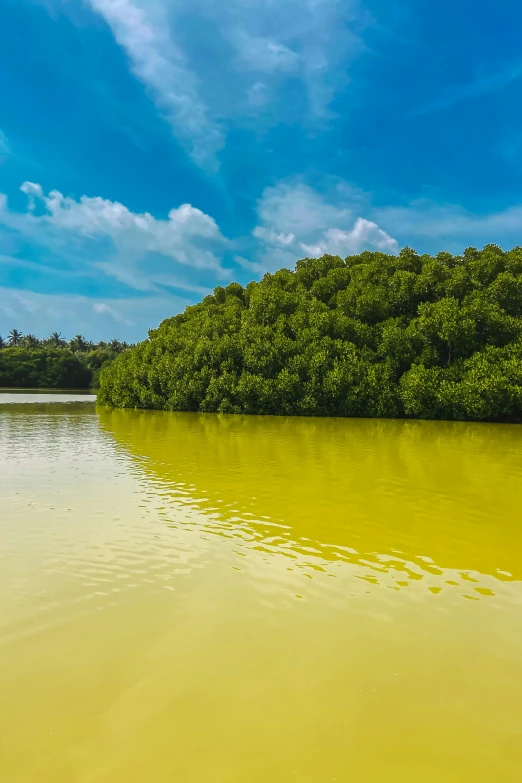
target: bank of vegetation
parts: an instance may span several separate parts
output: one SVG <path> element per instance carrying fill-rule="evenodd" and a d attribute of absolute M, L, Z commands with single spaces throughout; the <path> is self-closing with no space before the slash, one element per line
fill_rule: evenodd
<path fill-rule="evenodd" d="M 45 339 L 41 340 L 34 335 L 23 335 L 18 329 L 13 329 L 7 338 L 0 337 L 0 387 L 9 388 L 53 388 L 76 389 L 97 388 L 101 369 L 115 359 L 115 357 L 128 348 L 127 344 L 117 340 L 95 343 L 86 340 L 81 334 L 68 341 L 64 340 L 60 334 L 55 332 Z"/>
<path fill-rule="evenodd" d="M 468 248 L 461 257 L 442 252 L 434 257 L 405 248 L 396 256 L 371 251 L 344 259 L 332 256 L 298 261 L 294 271 L 283 269 L 243 288 L 236 283 L 214 289 L 214 293 L 150 331 L 148 339 L 117 357 L 101 374 L 100 402 L 111 406 L 234 413 L 516 421 L 522 420 L 522 247 L 505 252 L 493 244 L 480 249 Z"/>

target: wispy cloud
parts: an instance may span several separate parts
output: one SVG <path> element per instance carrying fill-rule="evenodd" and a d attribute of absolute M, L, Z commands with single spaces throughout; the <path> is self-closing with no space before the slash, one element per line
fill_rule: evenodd
<path fill-rule="evenodd" d="M 266 81 L 257 78 L 248 90 L 249 102 L 257 108 L 261 83 L 265 93 L 269 91 L 276 95 L 283 89 L 288 79 L 298 79 L 304 87 L 307 97 L 307 119 L 314 121 L 328 116 L 330 104 L 337 90 L 342 89 L 349 79 L 349 64 L 366 49 L 362 37 L 363 19 L 370 19 L 361 10 L 358 0 L 284 0 L 252 0 L 248 4 L 241 0 L 227 0 L 217 6 L 208 0 L 199 0 L 206 12 L 216 18 L 223 34 L 235 50 L 239 68 L 247 68 L 256 75 L 264 76 Z"/>
<path fill-rule="evenodd" d="M 117 310 L 110 306 L 104 302 L 98 302 L 93 305 L 93 312 L 97 314 L 105 315 L 109 315 L 115 322 L 123 324 L 127 326 L 133 326 L 135 322 L 125 317 Z"/>
<path fill-rule="evenodd" d="M 29 291 L 0 287 L 0 333 L 4 336 L 14 327 L 25 333 L 32 333 L 42 336 L 56 330 L 63 333 L 68 339 L 77 333 L 82 333 L 92 340 L 106 339 L 110 336 L 128 340 L 142 340 L 146 335 L 148 329 L 157 325 L 164 319 L 183 309 L 191 300 L 173 296 L 153 296 L 133 298 L 94 300 L 84 296 L 64 294 L 45 294 Z"/>
<path fill-rule="evenodd" d="M 250 36 L 243 30 L 237 30 L 233 36 L 233 40 L 239 60 L 241 65 L 260 72 L 264 71 L 271 72 L 277 71 L 286 72 L 294 72 L 298 69 L 300 57 L 296 52 L 286 45 L 270 38 L 259 36 Z"/>
<path fill-rule="evenodd" d="M 411 115 L 423 115 L 447 109 L 462 101 L 474 98 L 507 87 L 522 76 L 522 61 L 521 61 L 497 73 L 484 76 L 467 83 L 448 87 L 439 97 L 412 110 Z"/>
<path fill-rule="evenodd" d="M 174 39 L 168 16 L 168 3 L 142 0 L 88 0 L 92 9 L 103 17 L 112 30 L 116 40 L 126 51 L 135 74 L 149 90 L 159 109 L 170 123 L 176 138 L 186 147 L 197 164 L 214 170 L 218 165 L 216 154 L 225 142 L 217 124 L 210 119 L 208 110 L 199 93 L 198 82 L 182 51 Z"/>
<path fill-rule="evenodd" d="M 2 158 L 10 153 L 10 147 L 6 136 L 0 128 L 0 162 Z"/>
<path fill-rule="evenodd" d="M 359 12 L 359 0 L 248 0 L 227 0 L 217 3 L 212 0 L 194 0 L 190 3 L 174 3 L 169 0 L 84 0 L 109 25 L 117 42 L 126 52 L 133 72 L 146 87 L 160 111 L 170 123 L 174 134 L 198 165 L 211 170 L 219 166 L 219 152 L 224 145 L 227 131 L 235 123 L 243 124 L 253 118 L 258 122 L 290 121 L 305 125 L 329 118 L 332 99 L 347 83 L 350 63 L 365 50 L 361 35 L 364 15 Z M 302 99 L 287 101 L 287 89 L 302 92 Z M 212 36 L 206 35 L 203 46 L 198 34 L 212 26 Z"/>
<path fill-rule="evenodd" d="M 412 243 L 418 240 L 430 244 L 432 251 L 442 249 L 439 243 L 449 241 L 454 243 L 450 246 L 461 251 L 467 244 L 476 246 L 482 243 L 496 243 L 505 247 L 520 244 L 522 224 L 522 204 L 513 205 L 504 210 L 482 214 L 473 213 L 455 204 L 438 204 L 424 200 L 417 200 L 406 206 L 391 206 L 378 209 L 373 211 L 376 220 L 384 227 L 393 227 L 394 232 L 406 243 Z"/>

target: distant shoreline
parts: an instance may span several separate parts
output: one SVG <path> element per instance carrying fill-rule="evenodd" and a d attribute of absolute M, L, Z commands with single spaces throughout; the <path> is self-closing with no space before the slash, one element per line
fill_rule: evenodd
<path fill-rule="evenodd" d="M 55 388 L 15 387 L 0 387 L 0 393 L 6 392 L 11 393 L 21 392 L 24 393 L 36 393 L 34 394 L 42 393 L 53 394 L 70 393 L 90 395 L 97 395 L 97 389 L 86 389 L 64 388 L 57 389 Z"/>

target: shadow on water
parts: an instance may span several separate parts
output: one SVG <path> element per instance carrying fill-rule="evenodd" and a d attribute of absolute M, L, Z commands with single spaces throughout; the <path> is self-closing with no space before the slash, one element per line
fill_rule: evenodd
<path fill-rule="evenodd" d="M 313 568 L 344 561 L 367 567 L 367 580 L 379 583 L 393 570 L 398 588 L 428 577 L 435 593 L 446 584 L 469 583 L 470 592 L 492 595 L 479 575 L 502 581 L 522 580 L 522 528 L 518 522 L 522 483 L 522 431 L 519 426 L 417 421 L 282 418 L 98 409 L 101 426 L 155 484 L 157 491 L 205 516 L 205 532 L 246 540 L 252 549 L 310 559 Z"/>

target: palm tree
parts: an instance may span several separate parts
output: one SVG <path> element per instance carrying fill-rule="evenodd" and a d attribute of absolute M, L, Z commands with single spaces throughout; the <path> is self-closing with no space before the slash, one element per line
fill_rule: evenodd
<path fill-rule="evenodd" d="M 7 343 L 4 338 L 0 335 L 0 350 L 6 347 Z"/>
<path fill-rule="evenodd" d="M 33 334 L 28 334 L 23 337 L 20 342 L 26 347 L 32 348 L 40 346 L 40 340 Z"/>
<path fill-rule="evenodd" d="M 23 335 L 20 331 L 16 329 L 12 329 L 9 334 L 8 340 L 10 346 L 17 346 L 19 345 Z"/>
<path fill-rule="evenodd" d="M 62 337 L 61 333 L 55 332 L 51 333 L 50 337 L 48 339 L 49 344 L 55 347 L 60 347 L 65 345 L 65 342 Z"/>
<path fill-rule="evenodd" d="M 69 346 L 72 352 L 85 352 L 88 348 L 88 343 L 82 335 L 77 335 L 69 341 Z"/>
<path fill-rule="evenodd" d="M 108 347 L 112 352 L 117 353 L 121 352 L 121 351 L 123 347 L 122 343 L 118 340 L 117 339 L 113 339 L 109 342 Z"/>

